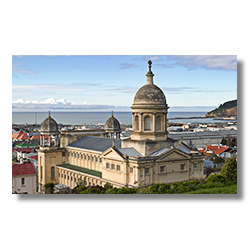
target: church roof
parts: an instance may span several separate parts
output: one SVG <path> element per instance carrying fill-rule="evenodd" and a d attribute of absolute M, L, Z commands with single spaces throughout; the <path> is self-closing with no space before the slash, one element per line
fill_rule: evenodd
<path fill-rule="evenodd" d="M 111 116 L 106 122 L 104 128 L 107 131 L 120 131 L 120 124 L 118 120 L 113 116 L 113 110 Z"/>
<path fill-rule="evenodd" d="M 136 149 L 132 148 L 118 148 L 119 151 L 124 155 L 133 156 L 137 157 L 138 156 L 142 157 L 142 156 Z"/>
<path fill-rule="evenodd" d="M 134 105 L 137 104 L 155 104 L 160 105 L 158 104 L 166 105 L 166 99 L 164 94 L 162 90 L 157 86 L 153 84 L 147 84 L 143 86 L 137 91 L 137 92 L 134 98 Z"/>
<path fill-rule="evenodd" d="M 59 164 L 56 166 L 60 167 L 75 171 L 91 175 L 102 178 L 102 172 L 99 171 L 86 168 L 77 166 L 76 165 L 68 164 Z"/>
<path fill-rule="evenodd" d="M 50 113 L 49 111 L 49 116 L 42 122 L 41 127 L 41 132 L 44 133 L 58 133 L 58 125 L 56 121 L 52 118 L 51 119 Z"/>
<path fill-rule="evenodd" d="M 91 150 L 103 152 L 109 148 L 112 147 L 113 143 L 112 141 L 114 140 L 115 142 L 115 144 L 114 144 L 116 148 L 121 148 L 121 139 L 106 138 L 102 137 L 88 136 L 86 136 L 68 145 L 68 147 L 73 147 L 78 148 Z"/>
<path fill-rule="evenodd" d="M 169 148 L 161 148 L 157 150 L 149 155 L 150 156 L 158 156 L 168 151 L 169 150 L 171 149 Z"/>

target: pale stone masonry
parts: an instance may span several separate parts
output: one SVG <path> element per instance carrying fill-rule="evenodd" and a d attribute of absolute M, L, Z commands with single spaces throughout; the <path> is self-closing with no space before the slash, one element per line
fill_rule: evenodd
<path fill-rule="evenodd" d="M 120 140 L 120 125 L 118 120 L 112 114 L 105 124 L 105 130 L 101 131 L 69 131 L 58 133 L 56 121 L 50 117 L 46 118 L 41 127 L 41 136 L 46 134 L 51 135 L 56 135 L 56 140 L 53 145 L 49 142 L 46 146 L 42 140 L 38 154 L 39 176 L 38 174 L 39 186 L 39 192 L 43 193 L 45 184 L 52 181 L 56 184 L 64 184 L 73 189 L 79 181 L 85 179 L 88 185 L 105 185 L 107 182 L 116 187 L 142 187 L 162 182 L 167 183 L 189 180 L 203 176 L 203 163 L 204 155 L 188 147 L 185 143 L 169 138 L 167 130 L 167 120 L 168 106 L 166 102 L 166 98 L 162 90 L 153 83 L 153 74 L 151 70 L 151 63 L 149 60 L 149 70 L 147 74 L 147 81 L 145 85 L 139 89 L 135 96 L 132 107 L 133 129 L 131 133 L 131 138 Z"/>

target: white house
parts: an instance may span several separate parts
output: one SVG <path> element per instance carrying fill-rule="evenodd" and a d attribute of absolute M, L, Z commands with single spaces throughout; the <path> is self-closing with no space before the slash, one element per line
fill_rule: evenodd
<path fill-rule="evenodd" d="M 12 193 L 23 194 L 36 194 L 37 180 L 37 172 L 35 167 L 34 164 L 30 163 L 18 164 L 12 163 Z"/>

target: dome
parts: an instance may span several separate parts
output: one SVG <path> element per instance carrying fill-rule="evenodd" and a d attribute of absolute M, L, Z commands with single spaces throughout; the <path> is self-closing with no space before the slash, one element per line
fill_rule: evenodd
<path fill-rule="evenodd" d="M 120 124 L 118 120 L 113 116 L 113 111 L 112 114 L 110 118 L 106 121 L 104 128 L 107 131 L 120 131 Z"/>
<path fill-rule="evenodd" d="M 137 91 L 137 92 L 134 98 L 134 103 L 132 104 L 153 104 L 162 105 L 166 105 L 166 98 L 163 92 L 159 87 L 154 84 L 147 84 L 143 86 Z"/>
<path fill-rule="evenodd" d="M 41 127 L 41 133 L 58 133 L 58 125 L 56 121 L 52 118 L 51 119 L 50 113 L 49 111 L 49 116 L 42 122 Z"/>

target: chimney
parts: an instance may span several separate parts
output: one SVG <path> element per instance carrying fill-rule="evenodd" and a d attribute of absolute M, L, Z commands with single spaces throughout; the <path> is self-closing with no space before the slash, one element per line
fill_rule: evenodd
<path fill-rule="evenodd" d="M 218 149 L 220 149 L 220 144 L 218 144 Z"/>

